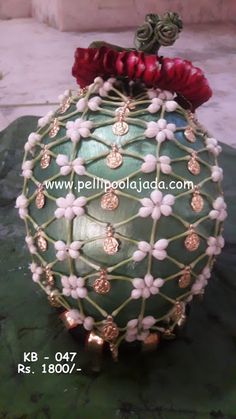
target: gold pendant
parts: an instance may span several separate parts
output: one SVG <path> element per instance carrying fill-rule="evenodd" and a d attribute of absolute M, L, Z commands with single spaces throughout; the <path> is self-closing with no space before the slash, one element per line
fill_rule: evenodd
<path fill-rule="evenodd" d="M 49 266 L 47 265 L 45 268 L 45 272 L 46 284 L 52 286 L 54 285 L 54 278 L 51 270 Z"/>
<path fill-rule="evenodd" d="M 186 138 L 189 142 L 194 143 L 196 141 L 196 137 L 193 129 L 191 126 L 189 126 L 185 129 L 184 134 Z"/>
<path fill-rule="evenodd" d="M 48 246 L 47 241 L 45 238 L 41 229 L 38 229 L 36 235 L 36 244 L 38 248 L 40 251 L 44 252 L 46 251 Z"/>
<path fill-rule="evenodd" d="M 107 234 L 107 236 L 104 241 L 103 246 L 105 253 L 107 253 L 109 255 L 113 255 L 118 252 L 119 243 L 118 242 L 113 236 L 112 226 L 108 226 L 106 234 Z"/>
<path fill-rule="evenodd" d="M 185 305 L 184 303 L 180 301 L 176 301 L 175 306 L 171 315 L 171 319 L 176 323 L 177 323 L 178 326 L 182 326 L 186 319 L 185 312 Z"/>
<path fill-rule="evenodd" d="M 198 235 L 195 232 L 193 228 L 193 227 L 190 226 L 188 233 L 188 234 L 185 239 L 184 244 L 187 250 L 192 252 L 193 251 L 197 250 L 200 244 L 200 240 Z"/>
<path fill-rule="evenodd" d="M 114 192 L 112 188 L 102 196 L 101 201 L 101 207 L 102 209 L 111 211 L 116 209 L 117 208 L 119 204 L 119 200 L 117 196 Z"/>
<path fill-rule="evenodd" d="M 93 286 L 94 291 L 99 294 L 105 294 L 109 292 L 111 287 L 109 281 L 107 280 L 106 269 L 101 269 L 99 278 L 95 279 Z"/>
<path fill-rule="evenodd" d="M 198 161 L 196 159 L 196 153 L 193 153 L 192 156 L 188 162 L 188 165 L 187 166 L 189 171 L 194 175 L 198 175 L 200 172 L 200 165 Z"/>
<path fill-rule="evenodd" d="M 116 169 L 116 168 L 120 167 L 123 161 L 122 155 L 121 154 L 118 150 L 118 147 L 114 144 L 110 147 L 112 147 L 112 149 L 108 155 L 107 155 L 106 159 L 106 163 L 108 167 L 112 169 Z"/>
<path fill-rule="evenodd" d="M 160 337 L 158 333 L 152 333 L 154 332 L 150 333 L 149 334 L 142 343 L 142 351 L 144 352 L 148 352 L 156 350 L 158 345 L 160 341 Z"/>
<path fill-rule="evenodd" d="M 46 169 L 49 165 L 51 160 L 51 157 L 48 150 L 45 146 L 42 152 L 42 155 L 40 161 L 40 166 L 42 169 Z"/>
<path fill-rule="evenodd" d="M 49 134 L 48 134 L 50 138 L 52 138 L 56 136 L 60 128 L 59 125 L 58 119 L 56 118 L 55 117 L 51 124 L 49 128 L 50 128 Z"/>
<path fill-rule="evenodd" d="M 40 183 L 38 187 L 37 187 L 35 200 L 35 204 L 38 209 L 42 209 L 44 207 L 45 203 L 45 196 L 43 190 L 43 185 L 41 184 Z"/>
<path fill-rule="evenodd" d="M 115 340 L 118 336 L 119 334 L 119 330 L 117 326 L 113 321 L 113 320 L 112 316 L 108 316 L 103 327 L 102 326 L 101 334 L 102 338 L 106 341 L 111 342 Z"/>
<path fill-rule="evenodd" d="M 198 212 L 202 211 L 204 205 L 204 201 L 202 197 L 199 192 L 198 187 L 195 187 L 195 192 L 194 190 L 193 195 L 191 201 L 191 206 L 193 210 L 193 211 Z"/>
<path fill-rule="evenodd" d="M 62 103 L 59 109 L 58 108 L 58 113 L 61 114 L 65 113 L 70 106 L 71 104 L 71 97 L 67 97 L 69 98 L 65 98 Z"/>
<path fill-rule="evenodd" d="M 113 134 L 117 136 L 122 136 L 126 134 L 128 132 L 129 128 L 127 123 L 122 120 L 123 121 L 117 121 L 112 127 Z"/>
<path fill-rule="evenodd" d="M 178 281 L 179 288 L 184 288 L 188 287 L 191 281 L 191 277 L 190 268 L 191 267 L 187 266 L 182 273 L 182 274 Z"/>
<path fill-rule="evenodd" d="M 48 297 L 48 300 L 51 306 L 56 307 L 60 307 L 61 305 L 61 304 L 58 299 L 58 295 L 57 291 L 55 294 L 55 291 L 52 291 Z"/>

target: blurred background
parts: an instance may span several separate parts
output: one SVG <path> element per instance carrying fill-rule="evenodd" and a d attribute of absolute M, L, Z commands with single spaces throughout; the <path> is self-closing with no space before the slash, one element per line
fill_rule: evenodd
<path fill-rule="evenodd" d="M 199 118 L 218 139 L 236 147 L 236 121 L 233 115 L 236 85 L 236 0 L 118 0 L 0 0 L 0 129 L 4 129 L 11 122 L 21 115 L 42 115 L 56 106 L 58 95 L 68 88 L 75 88 L 75 82 L 71 75 L 74 51 L 77 46 L 87 47 L 92 40 L 103 40 L 125 46 L 133 46 L 134 28 L 143 22 L 145 14 L 152 12 L 161 14 L 168 10 L 178 12 L 183 19 L 184 29 L 174 46 L 161 49 L 159 54 L 167 56 L 179 56 L 192 62 L 203 69 L 215 94 L 198 112 Z"/>

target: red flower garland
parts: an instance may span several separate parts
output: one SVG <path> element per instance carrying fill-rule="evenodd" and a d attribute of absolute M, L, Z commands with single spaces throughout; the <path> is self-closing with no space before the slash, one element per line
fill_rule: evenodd
<path fill-rule="evenodd" d="M 142 52 L 133 50 L 120 52 L 104 46 L 100 48 L 77 48 L 75 54 L 75 61 L 72 70 L 72 74 L 76 79 L 80 87 L 84 87 L 92 83 L 94 79 L 99 76 L 106 78 L 117 76 L 127 77 L 131 80 L 140 80 L 148 87 L 156 87 L 176 93 L 190 103 L 193 110 L 205 102 L 211 97 L 212 93 L 207 80 L 204 75 L 201 69 L 194 67 L 190 61 L 183 60 L 179 58 L 165 58 L 154 55 L 146 55 Z"/>

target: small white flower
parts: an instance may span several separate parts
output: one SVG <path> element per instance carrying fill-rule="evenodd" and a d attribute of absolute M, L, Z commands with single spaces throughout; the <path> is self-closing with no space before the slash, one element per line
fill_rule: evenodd
<path fill-rule="evenodd" d="M 222 181 L 223 177 L 223 172 L 222 168 L 221 168 L 217 166 L 212 166 L 211 169 L 211 177 L 214 182 Z"/>
<path fill-rule="evenodd" d="M 153 155 L 149 154 L 144 157 L 144 162 L 141 167 L 141 171 L 145 173 L 150 173 L 157 169 L 156 168 L 156 167 L 159 162 L 160 166 L 160 171 L 165 174 L 169 174 L 171 171 L 171 164 L 170 166 L 171 159 L 167 156 L 161 156 L 158 158 L 157 158 Z"/>
<path fill-rule="evenodd" d="M 57 251 L 56 254 L 56 256 L 59 261 L 63 261 L 64 260 L 69 256 L 74 259 L 78 258 L 79 256 L 79 249 L 80 249 L 82 245 L 81 242 L 77 241 L 75 241 L 68 245 L 63 242 L 64 241 L 59 240 L 54 243 L 55 250 Z"/>
<path fill-rule="evenodd" d="M 84 209 L 83 207 L 86 203 L 86 198 L 82 196 L 77 198 L 72 193 L 68 193 L 65 198 L 61 197 L 55 200 L 58 208 L 57 208 L 54 213 L 56 218 L 60 218 L 59 219 L 63 217 L 71 221 L 74 217 L 83 215 L 84 213 Z"/>
<path fill-rule="evenodd" d="M 162 100 L 169 100 L 173 99 L 174 95 L 170 92 L 165 90 L 157 89 L 152 88 L 147 90 L 147 94 L 150 99 L 157 98 L 161 99 Z"/>
<path fill-rule="evenodd" d="M 40 118 L 38 121 L 38 126 L 41 128 L 49 124 L 51 121 L 54 114 L 54 112 L 53 111 L 49 111 L 45 116 Z"/>
<path fill-rule="evenodd" d="M 28 179 L 32 176 L 33 162 L 32 160 L 27 160 L 22 163 L 22 176 L 27 179 Z"/>
<path fill-rule="evenodd" d="M 70 90 L 65 90 L 64 93 L 59 95 L 58 98 L 60 104 L 63 104 L 65 100 L 69 98 L 71 94 Z"/>
<path fill-rule="evenodd" d="M 88 102 L 88 106 L 91 111 L 97 111 L 102 102 L 102 100 L 99 96 L 95 96 L 91 98 Z"/>
<path fill-rule="evenodd" d="M 151 216 L 154 220 L 158 220 L 161 216 L 161 215 L 168 216 L 172 213 L 172 206 L 175 202 L 175 198 L 172 194 L 168 194 L 164 196 L 163 195 L 159 190 L 155 190 L 151 193 L 150 198 L 144 198 L 140 200 L 140 201 L 143 206 L 139 209 L 139 213 L 138 213 L 140 217 L 146 217 Z"/>
<path fill-rule="evenodd" d="M 176 129 L 176 128 L 175 124 L 171 123 L 167 123 L 166 119 L 161 118 L 156 122 L 152 121 L 146 123 L 147 128 L 144 132 L 144 134 L 147 138 L 151 138 L 155 137 L 157 142 L 161 143 L 167 139 L 171 141 L 174 137 L 174 133 Z"/>
<path fill-rule="evenodd" d="M 43 273 L 43 271 L 42 267 L 39 266 L 34 262 L 29 265 L 31 271 L 33 275 L 32 276 L 33 281 L 35 282 L 39 282 L 41 274 Z"/>
<path fill-rule="evenodd" d="M 210 211 L 209 216 L 211 219 L 215 219 L 220 221 L 224 221 L 227 216 L 227 212 L 226 209 L 227 207 L 223 197 L 218 197 L 213 203 L 213 207 L 214 209 Z"/>
<path fill-rule="evenodd" d="M 70 161 L 69 160 L 68 156 L 61 154 L 59 154 L 56 159 L 56 163 L 60 166 L 60 174 L 64 176 L 70 174 L 73 169 L 77 175 L 82 175 L 85 173 L 85 169 L 83 163 L 83 159 L 79 158 L 74 159 L 76 160 Z"/>
<path fill-rule="evenodd" d="M 18 208 L 19 210 L 19 214 L 20 218 L 24 219 L 28 214 L 28 208 L 27 210 L 28 205 L 28 201 L 25 195 L 21 194 L 16 200 L 16 203 L 15 208 Z"/>
<path fill-rule="evenodd" d="M 142 297 L 145 299 L 149 298 L 152 295 L 158 294 L 159 290 L 159 288 L 163 286 L 164 282 L 164 280 L 160 278 L 154 279 L 152 275 L 150 274 L 146 274 L 144 278 L 145 279 L 139 278 L 134 278 L 132 282 L 135 289 L 132 290 L 131 294 L 131 298 L 136 299 Z"/>
<path fill-rule="evenodd" d="M 222 150 L 222 147 L 218 145 L 218 143 L 216 139 L 214 138 L 207 138 L 206 141 L 206 147 L 210 153 L 211 152 L 214 156 L 218 156 Z"/>
<path fill-rule="evenodd" d="M 157 260 L 163 260 L 166 258 L 167 254 L 166 249 L 168 245 L 168 240 L 166 239 L 160 239 L 155 243 L 153 247 L 152 254 Z"/>
<path fill-rule="evenodd" d="M 150 244 L 148 242 L 142 241 L 138 243 L 138 250 L 133 253 L 132 258 L 135 262 L 138 262 L 142 260 L 146 257 L 148 253 L 150 253 L 152 249 Z"/>
<path fill-rule="evenodd" d="M 77 323 L 77 325 L 83 324 L 84 328 L 87 330 L 92 330 L 94 322 L 94 319 L 90 316 L 85 317 L 84 315 L 80 313 L 77 309 L 71 309 L 67 311 L 67 316 L 68 316 Z"/>
<path fill-rule="evenodd" d="M 81 100 L 80 98 L 76 104 L 76 108 L 78 112 L 82 112 L 87 108 L 88 104 L 88 102 L 86 98 L 81 98 Z"/>
<path fill-rule="evenodd" d="M 78 118 L 74 121 L 68 121 L 66 124 L 66 136 L 71 139 L 72 142 L 75 143 L 79 141 L 81 137 L 86 138 L 90 136 L 90 129 L 92 128 L 93 124 L 91 121 L 87 121 L 80 118 Z"/>
<path fill-rule="evenodd" d="M 41 138 L 42 137 L 38 134 L 34 132 L 30 134 L 26 143 L 25 144 L 24 148 L 26 152 L 30 152 L 29 151 L 33 154 L 34 150 L 34 147 L 40 142 Z"/>
<path fill-rule="evenodd" d="M 69 276 L 62 276 L 61 279 L 61 283 L 63 288 L 62 291 L 63 295 L 68 296 L 70 296 L 75 299 L 81 298 L 85 298 L 87 295 L 87 290 L 84 286 L 84 279 L 81 277 L 76 277 L 75 275 L 71 275 Z"/>
<path fill-rule="evenodd" d="M 147 108 L 148 112 L 152 113 L 156 113 L 157 112 L 161 109 L 163 102 L 161 99 L 155 97 L 151 100 L 151 104 L 147 107 L 149 108 Z"/>
<path fill-rule="evenodd" d="M 154 325 L 156 321 L 154 317 L 152 316 L 146 316 L 140 321 L 137 319 L 133 319 L 127 322 L 127 328 L 125 336 L 125 340 L 128 342 L 132 342 L 136 340 L 144 341 L 149 334 L 149 329 Z"/>
<path fill-rule="evenodd" d="M 208 283 L 208 279 L 210 278 L 211 274 L 210 269 L 207 267 L 205 267 L 201 273 L 197 278 L 191 289 L 192 294 L 196 295 L 197 294 L 201 294 L 202 290 L 205 288 Z"/>
<path fill-rule="evenodd" d="M 37 253 L 37 249 L 35 245 L 34 244 L 34 240 L 32 236 L 26 236 L 25 239 L 25 241 L 28 247 L 29 251 L 31 254 L 35 254 Z"/>
<path fill-rule="evenodd" d="M 115 81 L 115 79 L 114 78 L 110 78 L 106 81 L 105 81 L 100 77 L 96 77 L 94 80 L 95 85 L 94 88 L 94 92 L 98 92 L 100 96 L 104 97 L 108 95 L 108 93 L 111 89 Z"/>
<path fill-rule="evenodd" d="M 176 110 L 178 106 L 177 102 L 173 100 L 167 100 L 165 103 L 165 110 L 168 112 L 172 112 Z"/>
<path fill-rule="evenodd" d="M 219 255 L 221 252 L 221 250 L 224 246 L 224 238 L 220 235 L 221 236 L 214 237 L 210 236 L 207 241 L 208 246 L 206 250 L 206 254 L 210 256 L 215 255 Z"/>

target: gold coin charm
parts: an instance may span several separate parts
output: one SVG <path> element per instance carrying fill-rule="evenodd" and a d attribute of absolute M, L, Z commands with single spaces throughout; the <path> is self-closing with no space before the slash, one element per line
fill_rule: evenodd
<path fill-rule="evenodd" d="M 54 118 L 50 126 L 49 137 L 52 138 L 56 136 L 60 128 L 59 125 L 58 119 L 56 118 Z"/>
<path fill-rule="evenodd" d="M 54 307 L 59 307 L 61 306 L 61 302 L 60 304 L 58 297 L 59 297 L 58 291 L 52 291 L 48 296 L 48 300 L 50 305 Z"/>
<path fill-rule="evenodd" d="M 69 108 L 71 104 L 71 97 L 66 97 L 62 102 L 60 107 L 58 111 L 59 114 L 64 114 Z"/>
<path fill-rule="evenodd" d="M 40 161 L 40 166 L 42 169 L 46 169 L 49 165 L 51 160 L 51 157 L 48 150 L 46 146 L 45 146 L 42 152 L 42 155 Z"/>
<path fill-rule="evenodd" d="M 191 267 L 187 266 L 182 273 L 182 274 L 178 281 L 179 288 L 184 288 L 188 287 L 191 281 L 191 277 L 190 268 Z"/>
<path fill-rule="evenodd" d="M 46 281 L 46 285 L 53 286 L 54 284 L 54 278 L 51 270 L 49 266 L 47 265 L 45 268 L 45 275 Z"/>
<path fill-rule="evenodd" d="M 180 301 L 176 301 L 175 306 L 171 314 L 171 318 L 178 326 L 182 326 L 186 319 L 185 312 L 185 305 L 184 303 Z"/>
<path fill-rule="evenodd" d="M 116 169 L 116 168 L 120 167 L 123 161 L 122 155 L 121 154 L 118 150 L 118 147 L 114 144 L 112 145 L 112 149 L 111 151 L 106 158 L 106 163 L 108 167 L 112 169 Z"/>
<path fill-rule="evenodd" d="M 45 252 L 46 251 L 48 246 L 47 241 L 45 238 L 41 229 L 38 229 L 37 233 L 36 234 L 36 244 L 39 250 L 43 252 Z"/>
<path fill-rule="evenodd" d="M 160 337 L 158 333 L 152 333 L 154 332 L 150 333 L 149 334 L 142 343 L 142 351 L 144 352 L 148 352 L 156 350 L 158 345 L 160 342 Z"/>
<path fill-rule="evenodd" d="M 122 120 L 123 121 L 117 121 L 112 127 L 113 134 L 117 136 L 121 136 L 125 135 L 128 131 L 129 128 L 127 123 Z"/>
<path fill-rule="evenodd" d="M 193 210 L 193 211 L 198 212 L 202 211 L 204 205 L 204 201 L 201 195 L 200 195 L 198 187 L 195 187 L 195 192 L 194 190 L 193 195 L 191 201 L 191 206 Z"/>
<path fill-rule="evenodd" d="M 99 278 L 95 279 L 93 286 L 94 291 L 99 294 L 105 294 L 109 292 L 111 287 L 109 281 L 107 280 L 106 269 L 101 269 Z"/>
<path fill-rule="evenodd" d="M 185 239 L 184 244 L 186 249 L 191 252 L 197 250 L 200 244 L 200 240 L 198 235 L 195 232 L 193 228 L 193 227 L 190 226 L 188 234 Z"/>
<path fill-rule="evenodd" d="M 188 165 L 187 165 L 189 172 L 193 174 L 194 175 L 198 175 L 200 172 L 200 165 L 196 158 L 196 153 L 192 153 L 192 156 L 188 162 Z"/>
<path fill-rule="evenodd" d="M 119 330 L 116 324 L 116 323 L 113 322 L 113 320 L 112 316 L 108 316 L 103 327 L 102 328 L 101 333 L 101 337 L 106 341 L 111 342 L 115 340 L 118 336 L 119 334 Z"/>
<path fill-rule="evenodd" d="M 111 211 L 116 209 L 117 208 L 119 204 L 119 200 L 113 189 L 111 188 L 102 196 L 101 201 L 101 207 L 102 209 Z"/>
<path fill-rule="evenodd" d="M 194 143 L 196 141 L 196 137 L 193 129 L 191 126 L 189 126 L 185 129 L 184 134 L 186 138 L 189 142 Z"/>
<path fill-rule="evenodd" d="M 43 185 L 41 184 L 39 184 L 36 191 L 35 204 L 38 209 L 42 209 L 44 207 L 45 203 L 45 196 L 43 190 Z"/>
<path fill-rule="evenodd" d="M 118 242 L 113 236 L 112 226 L 108 226 L 106 234 L 107 234 L 107 236 L 104 241 L 103 246 L 105 253 L 109 255 L 113 255 L 118 252 L 119 243 Z"/>

